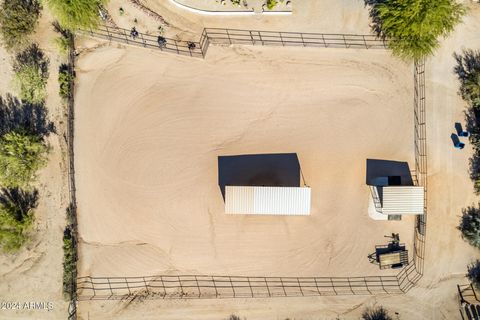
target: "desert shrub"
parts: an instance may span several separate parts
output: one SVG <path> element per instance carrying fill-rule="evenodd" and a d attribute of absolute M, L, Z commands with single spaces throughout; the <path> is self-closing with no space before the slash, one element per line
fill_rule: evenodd
<path fill-rule="evenodd" d="M 109 0 L 71 0 L 67 1 L 63 0 L 44 0 L 62 27 L 70 30 L 74 30 L 82 28 L 89 29 L 94 29 L 98 26 L 100 19 L 99 10 L 100 6 L 105 5 Z"/>
<path fill-rule="evenodd" d="M 39 136 L 33 135 L 20 131 L 18 132 L 11 132 L 6 134 L 0 138 L 0 184 L 5 187 L 27 187 L 36 178 L 36 172 L 46 164 L 48 148 Z"/>
<path fill-rule="evenodd" d="M 28 239 L 28 232 L 33 220 L 33 211 L 36 207 L 38 203 L 38 190 L 26 191 L 16 188 L 9 189 L 3 188 L 0 192 L 0 248 L 6 252 L 10 252 L 18 250 Z"/>
<path fill-rule="evenodd" d="M 20 47 L 28 43 L 29 36 L 33 33 L 40 15 L 41 5 L 38 0 L 1 0 L 0 9 L 0 31 L 5 47 L 9 50 L 18 47 Z"/>
<path fill-rule="evenodd" d="M 48 77 L 48 67 L 49 63 L 48 59 L 36 43 L 30 45 L 24 50 L 20 52 L 16 55 L 13 67 L 15 74 L 15 84 L 19 92 L 20 98 L 25 101 L 31 103 L 43 103 L 46 97 L 46 85 Z"/>
<path fill-rule="evenodd" d="M 54 41 L 56 46 L 57 46 L 59 53 L 65 56 L 67 55 L 71 44 L 71 42 L 69 38 L 65 38 L 61 36 L 60 36 L 54 39 Z"/>
<path fill-rule="evenodd" d="M 74 280 L 75 282 L 76 264 L 76 258 L 74 244 L 74 238 L 70 227 L 67 227 L 64 232 L 63 239 L 63 250 L 64 254 L 63 263 L 63 292 L 65 296 L 69 299 L 71 299 L 75 289 Z"/>
<path fill-rule="evenodd" d="M 71 95 L 72 91 L 72 85 L 73 77 L 70 71 L 70 69 L 67 64 L 63 64 L 60 66 L 59 73 L 59 79 L 58 77 L 59 85 L 59 93 L 62 98 L 66 99 Z"/>
<path fill-rule="evenodd" d="M 230 320 L 240 320 L 242 319 L 238 316 L 233 314 L 227 319 Z"/>
<path fill-rule="evenodd" d="M 370 16 L 372 21 L 371 28 L 380 38 L 389 39 L 389 46 L 392 50 L 393 54 L 406 60 L 418 59 L 431 55 L 439 45 L 438 37 L 443 36 L 447 36 L 461 20 L 466 11 L 465 7 L 454 0 L 406 0 L 402 1 L 394 0 L 364 0 L 366 5 L 370 6 Z"/>
<path fill-rule="evenodd" d="M 362 314 L 362 319 L 365 320 L 392 320 L 385 308 L 381 307 L 369 308 L 367 308 Z"/>
<path fill-rule="evenodd" d="M 277 0 L 267 0 L 267 1 L 266 5 L 269 10 L 272 10 L 277 4 L 278 3 Z"/>
<path fill-rule="evenodd" d="M 462 234 L 462 237 L 473 246 L 480 248 L 480 208 L 474 207 L 473 205 L 462 210 L 462 215 L 460 223 L 458 227 Z"/>

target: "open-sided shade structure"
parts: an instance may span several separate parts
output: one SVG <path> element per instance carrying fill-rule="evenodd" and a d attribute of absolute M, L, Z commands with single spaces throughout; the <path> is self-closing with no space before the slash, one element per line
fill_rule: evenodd
<path fill-rule="evenodd" d="M 309 187 L 274 187 L 252 186 L 226 186 L 225 203 L 225 212 L 228 214 L 241 214 L 264 215 L 310 215 L 311 191 Z"/>
<path fill-rule="evenodd" d="M 383 193 L 382 198 L 382 213 L 389 215 L 419 215 L 424 214 L 424 188 L 417 186 L 393 186 L 389 187 L 387 186 L 382 188 Z"/>

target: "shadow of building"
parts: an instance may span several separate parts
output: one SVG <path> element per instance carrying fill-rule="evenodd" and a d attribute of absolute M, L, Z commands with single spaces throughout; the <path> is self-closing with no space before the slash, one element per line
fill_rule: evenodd
<path fill-rule="evenodd" d="M 224 200 L 225 198 L 225 186 L 229 185 L 234 186 L 268 186 L 273 187 L 277 186 L 288 187 L 300 187 L 301 180 L 301 176 L 299 160 L 296 153 L 286 153 L 282 154 L 265 154 L 245 155 L 223 156 L 218 156 L 218 181 Z"/>
<path fill-rule="evenodd" d="M 370 186 L 389 185 L 410 186 L 414 186 L 412 175 L 409 166 L 407 162 L 385 160 L 371 159 L 366 159 L 366 184 Z"/>

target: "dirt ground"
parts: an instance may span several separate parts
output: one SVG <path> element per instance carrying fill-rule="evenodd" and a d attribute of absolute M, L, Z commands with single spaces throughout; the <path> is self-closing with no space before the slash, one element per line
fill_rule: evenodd
<path fill-rule="evenodd" d="M 103 276 L 138 276 L 167 273 L 232 275 L 305 276 L 324 275 L 347 276 L 376 275 L 380 271 L 365 258 L 378 245 L 386 242 L 384 235 L 399 231 L 404 241 L 411 242 L 413 230 L 412 216 L 400 222 L 372 221 L 367 215 L 370 192 L 366 184 L 366 158 L 407 161 L 413 166 L 412 71 L 412 67 L 393 60 L 386 51 L 315 50 L 263 48 L 212 48 L 206 61 L 165 55 L 134 48 L 121 49 L 106 47 L 79 57 L 77 68 L 78 84 L 76 101 L 80 106 L 76 115 L 76 166 L 80 233 L 82 248 L 80 275 Z M 218 182 L 217 157 L 225 155 L 280 153 L 297 152 L 306 183 L 312 188 L 312 211 L 309 217 L 226 216 Z M 393 124 L 389 121 L 393 116 L 398 120 Z"/>
<path fill-rule="evenodd" d="M 58 54 L 58 50 L 53 41 L 56 36 L 51 24 L 53 20 L 47 11 L 43 10 L 37 32 L 33 38 L 45 52 L 50 60 L 49 70 L 50 74 L 47 86 L 48 95 L 46 105 L 49 115 L 49 120 L 53 122 L 57 132 L 47 137 L 51 148 L 48 165 L 40 172 L 36 186 L 40 194 L 38 207 L 35 211 L 35 221 L 31 240 L 15 255 L 0 255 L 0 301 L 9 302 L 50 302 L 54 305 L 52 310 L 0 310 L 0 319 L 66 319 L 68 303 L 64 300 L 62 290 L 63 262 L 62 238 L 65 225 L 65 210 L 68 204 L 68 194 L 65 164 L 65 142 L 64 138 L 65 122 L 65 110 L 63 104 L 58 95 L 58 66 L 66 59 Z M 0 93 L 4 98 L 8 92 L 15 95 L 15 91 L 12 85 L 11 56 L 0 47 Z"/>
<path fill-rule="evenodd" d="M 159 201 L 174 181 L 175 191 L 171 197 L 178 209 L 183 209 L 193 200 L 204 205 L 213 193 L 217 192 L 218 202 L 211 204 L 213 216 L 221 210 L 221 198 L 215 182 L 215 168 L 195 174 L 204 163 L 216 159 L 210 153 L 227 150 L 229 155 L 244 152 L 245 148 L 259 150 L 266 145 L 272 146 L 272 152 L 291 146 L 298 152 L 302 169 L 307 170 L 308 182 L 315 189 L 314 181 L 320 180 L 321 195 L 330 194 L 326 199 L 314 198 L 312 220 L 327 226 L 320 229 L 327 234 L 314 235 L 312 241 L 300 243 L 304 233 L 298 232 L 294 243 L 285 240 L 283 226 L 269 231 L 278 232 L 276 240 L 287 246 L 314 247 L 322 237 L 327 237 L 349 228 L 345 218 L 331 224 L 315 217 L 322 214 L 321 206 L 331 206 L 339 212 L 365 212 L 358 208 L 348 209 L 353 202 L 360 207 L 367 205 L 359 190 L 364 184 L 354 184 L 350 178 L 348 190 L 346 180 L 332 181 L 335 173 L 325 169 L 337 168 L 339 176 L 350 174 L 359 177 L 364 171 L 364 163 L 353 158 L 364 159 L 376 152 L 391 152 L 377 157 L 402 158 L 408 157 L 407 142 L 413 142 L 409 126 L 399 135 L 394 134 L 400 130 L 399 117 L 411 117 L 411 114 L 394 112 L 390 105 L 405 103 L 411 111 L 412 98 L 398 95 L 396 90 L 406 90 L 391 83 L 391 78 L 404 75 L 399 71 L 406 66 L 382 53 L 368 53 L 377 55 L 364 73 L 359 70 L 364 63 L 351 64 L 361 58 L 362 54 L 349 55 L 344 51 L 315 51 L 309 59 L 310 51 L 297 52 L 293 49 L 275 50 L 243 47 L 225 48 L 213 48 L 205 62 L 188 62 L 188 70 L 179 69 L 185 58 L 159 55 L 147 51 L 119 48 L 100 48 L 82 57 L 83 68 L 81 77 L 91 74 L 94 81 L 80 83 L 80 99 L 93 100 L 96 110 L 91 112 L 84 130 L 91 143 L 86 143 L 82 155 L 85 159 L 97 157 L 99 161 L 89 160 L 96 173 L 90 173 L 91 178 L 106 177 L 107 184 L 92 191 L 86 189 L 96 200 L 90 206 L 105 203 L 100 215 L 88 213 L 82 219 L 89 221 L 88 228 L 80 231 L 87 236 L 82 248 L 93 249 L 94 254 L 82 253 L 81 273 L 94 273 L 98 266 L 116 264 L 113 273 L 127 267 L 127 272 L 138 272 L 138 268 L 163 269 L 168 271 L 169 265 L 178 270 L 179 261 L 201 262 L 197 250 L 203 250 L 204 254 L 212 254 L 207 245 L 196 247 L 197 243 L 210 243 L 212 236 L 211 230 L 206 228 L 206 218 L 197 226 L 189 213 L 181 213 L 178 217 L 156 224 L 155 219 L 164 217 L 161 213 L 166 203 Z M 480 254 L 464 242 L 456 229 L 462 208 L 478 201 L 468 177 L 468 158 L 472 152 L 469 146 L 461 151 L 454 149 L 450 139 L 455 122 L 462 122 L 465 105 L 457 95 L 458 83 L 453 73 L 454 61 L 452 54 L 466 48 L 478 49 L 480 38 L 478 34 L 480 9 L 472 5 L 463 25 L 459 26 L 453 35 L 445 40 L 435 56 L 427 61 L 427 124 L 429 177 L 428 184 L 428 217 L 425 274 L 416 287 L 404 295 L 386 295 L 346 297 L 200 300 L 160 300 L 138 301 L 132 303 L 112 301 L 79 302 L 81 319 L 158 319 L 226 319 L 232 312 L 248 319 L 336 319 L 357 319 L 365 306 L 382 305 L 399 315 L 400 319 L 459 319 L 456 284 L 465 282 L 466 265 Z M 295 6 L 292 18 L 279 18 L 257 19 L 237 18 L 217 20 L 211 17 L 202 18 L 177 12 L 170 8 L 167 1 L 152 1 L 147 1 L 167 18 L 188 30 L 201 29 L 202 25 L 211 26 L 220 25 L 247 28 L 262 26 L 266 30 L 284 30 L 294 24 L 295 30 L 333 32 L 368 31 L 367 14 L 361 2 L 345 1 L 332 3 L 328 1 L 310 2 Z M 332 115 L 346 118 L 331 120 L 336 125 L 343 126 L 357 118 L 359 124 L 372 123 L 380 129 L 390 128 L 380 135 L 386 140 L 374 139 L 369 131 L 360 133 L 350 126 L 348 130 L 354 130 L 359 138 L 354 152 L 344 143 L 334 144 L 329 130 L 320 148 L 312 147 L 314 139 L 326 125 L 319 117 L 303 119 L 289 113 L 288 118 L 281 117 L 294 99 L 306 95 L 295 108 L 308 109 L 310 100 L 324 108 L 330 103 L 340 110 Z M 132 193 L 113 208 L 105 207 L 113 203 L 110 197 L 118 192 L 119 185 L 123 185 L 121 192 L 142 189 L 138 181 L 148 181 L 149 185 L 136 195 L 144 195 L 139 207 L 132 200 Z M 135 238 L 138 233 L 139 213 L 150 208 L 159 208 L 157 214 L 147 217 L 149 227 L 139 240 L 120 243 L 122 238 Z M 340 112 L 353 104 L 372 109 L 383 102 L 384 113 L 373 113 L 380 118 L 375 122 L 368 113 Z M 260 105 L 249 111 L 247 103 L 238 106 L 239 97 L 251 102 L 251 96 L 268 93 L 270 108 Z M 214 266 L 219 270 L 239 270 L 238 264 L 231 261 L 227 251 L 219 251 L 212 255 L 224 263 Z M 249 272 L 254 272 L 279 263 L 278 274 L 285 272 L 284 260 L 269 264 L 265 256 L 258 256 Z M 359 201 L 342 202 L 333 196 L 325 180 L 337 185 Z M 315 262 L 296 260 L 300 256 L 291 255 L 288 262 L 307 266 L 305 270 L 313 273 L 314 268 L 330 268 L 320 258 Z M 346 246 L 337 246 L 337 237 L 331 251 L 342 257 L 356 259 L 355 251 Z M 165 256 L 151 259 L 145 264 L 122 266 L 121 261 L 131 261 L 128 256 L 135 252 L 142 252 L 134 258 Z M 270 141 L 256 142 L 256 139 L 264 139 L 286 127 L 293 133 L 278 142 Z M 206 69 L 211 63 L 217 67 L 210 69 L 210 83 L 192 86 L 202 77 L 197 71 Z M 218 89 L 217 100 L 207 103 L 202 99 L 213 81 Z M 248 115 L 240 111 L 256 112 L 251 118 L 261 119 L 262 123 L 255 123 L 246 131 L 241 131 L 237 125 L 249 122 Z M 102 226 L 101 222 L 110 214 L 111 218 L 129 223 L 128 228 L 122 228 L 115 225 Z M 231 233 L 215 237 L 214 241 L 224 246 L 226 241 L 238 241 L 239 234 Z M 136 169 L 131 169 L 140 153 L 147 152 L 153 159 Z M 363 231 L 374 231 L 373 236 L 385 234 L 381 228 L 373 230 L 366 228 L 362 222 L 374 223 L 366 219 L 355 222 L 354 227 Z M 115 84 L 100 81 L 122 73 L 128 68 L 136 70 L 127 78 L 118 77 Z M 210 181 L 204 192 L 196 198 L 189 189 L 200 185 L 203 180 Z M 161 161 L 170 161 L 176 154 L 182 156 L 182 161 L 171 163 L 164 172 L 159 171 Z M 343 78 L 338 71 L 340 61 L 350 66 L 351 77 Z M 161 230 L 166 227 L 181 240 L 169 243 Z M 286 81 L 295 86 L 302 95 L 289 96 L 284 85 Z M 175 125 L 199 139 L 194 141 L 171 130 Z M 152 239 L 165 248 L 179 248 L 165 252 L 144 244 Z M 235 110 L 235 118 L 219 119 L 219 107 L 223 111 Z M 203 142 L 219 135 L 225 140 L 223 144 L 208 145 Z M 204 227 L 203 238 L 181 233 Z M 308 68 L 299 63 L 292 70 L 292 60 L 315 60 Z M 127 208 L 136 209 L 134 216 L 126 217 L 115 214 Z M 267 77 L 269 69 L 284 75 L 281 81 Z M 333 164 L 336 153 L 341 153 L 348 165 Z M 185 113 L 168 105 L 187 105 L 192 112 Z M 185 159 L 195 149 L 205 151 L 195 159 Z M 400 82 L 407 87 L 413 80 L 410 73 Z M 236 82 L 243 78 L 241 85 L 249 89 L 246 98 Z M 187 142 L 188 149 L 175 151 L 172 147 Z M 236 99 L 225 100 L 221 98 L 226 90 Z M 149 116 L 141 116 L 136 113 L 137 108 L 144 108 Z M 220 73 L 215 70 L 229 64 L 228 72 Z M 89 131 L 94 131 L 103 143 L 94 140 Z M 205 110 L 210 110 L 212 119 L 203 118 Z M 182 255 L 181 247 L 196 249 Z M 162 134 L 160 141 L 151 137 L 153 133 Z M 342 83 L 349 82 L 350 86 L 335 90 Z M 192 127 L 188 121 L 198 120 L 198 127 Z M 145 127 L 136 131 L 131 128 L 144 123 Z M 162 103 L 168 104 L 166 110 L 155 107 Z M 264 127 L 267 122 L 276 122 L 278 126 Z M 248 77 L 247 72 L 256 74 L 255 80 Z M 103 92 L 104 97 L 100 98 L 92 92 Z M 161 178 L 170 176 L 172 180 L 165 183 Z M 192 264 L 184 263 L 183 268 L 190 270 Z M 213 130 L 210 126 L 213 124 L 224 131 Z M 238 149 L 233 146 L 240 142 L 245 145 Z M 265 80 L 271 80 L 276 86 L 265 84 Z M 307 152 L 313 152 L 316 157 L 308 158 Z M 164 121 L 157 121 L 159 115 L 165 116 Z M 307 128 L 317 134 L 305 134 Z M 121 246 L 121 254 L 112 254 Z M 106 238 L 109 247 L 101 245 Z M 331 268 L 337 271 L 342 272 L 342 267 Z M 243 251 L 246 258 L 252 251 Z M 351 93 L 362 98 L 352 99 Z M 195 184 L 186 183 L 193 177 Z M 112 129 L 119 124 L 123 124 L 122 128 Z M 317 92 L 325 89 L 325 94 L 321 95 Z M 88 170 L 80 165 L 77 170 Z M 182 221 L 182 230 L 176 227 Z M 258 230 L 266 227 L 259 223 Z M 312 226 L 305 224 L 307 232 Z M 108 123 L 100 121 L 109 117 Z M 84 46 L 92 46 L 87 40 Z M 357 154 L 362 146 L 366 149 Z M 111 161 L 114 155 L 118 162 Z M 374 142 L 370 150 L 366 147 Z M 177 257 L 168 262 L 170 256 Z M 233 138 L 229 138 L 225 133 L 231 134 Z M 182 201 L 188 196 L 189 202 Z M 322 68 L 322 73 L 314 72 Z M 147 90 L 138 89 L 150 86 Z M 315 166 L 317 160 L 321 165 Z M 169 150 L 163 153 L 158 150 Z M 202 110 L 194 110 L 202 106 Z"/>

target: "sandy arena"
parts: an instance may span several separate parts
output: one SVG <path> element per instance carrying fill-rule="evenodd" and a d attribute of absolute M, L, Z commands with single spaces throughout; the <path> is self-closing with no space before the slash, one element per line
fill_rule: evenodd
<path fill-rule="evenodd" d="M 407 161 L 413 169 L 412 67 L 393 59 L 387 51 L 329 49 L 323 50 L 296 48 L 285 49 L 246 47 L 211 47 L 206 61 L 156 53 L 140 49 L 104 47 L 80 57 L 78 64 L 78 76 L 76 126 L 76 166 L 81 244 L 80 276 L 137 276 L 161 274 L 201 274 L 267 276 L 356 276 L 397 274 L 395 270 L 381 270 L 366 259 L 376 245 L 386 243 L 385 235 L 397 231 L 409 248 L 413 235 L 413 220 L 410 216 L 399 222 L 382 222 L 370 220 L 367 213 L 370 192 L 366 184 L 366 158 Z M 218 183 L 217 156 L 231 155 L 296 152 L 307 184 L 312 187 L 312 211 L 310 217 L 248 216 L 226 215 Z"/>
<path fill-rule="evenodd" d="M 319 237 L 326 239 L 337 230 L 336 236 L 341 238 L 339 243 L 335 242 L 335 248 L 345 248 L 336 257 L 352 255 L 351 262 L 361 259 L 362 263 L 349 270 L 349 274 L 356 272 L 363 274 L 380 274 L 379 270 L 368 264 L 365 256 L 366 252 L 370 252 L 373 244 L 384 240 L 383 235 L 390 231 L 383 228 L 391 224 L 373 223 L 366 217 L 365 209 L 367 192 L 364 188 L 365 157 L 404 158 L 412 164 L 413 151 L 411 134 L 412 130 L 410 118 L 403 125 L 400 118 L 411 117 L 413 98 L 405 95 L 401 104 L 402 108 L 398 108 L 400 97 L 397 93 L 402 83 L 409 91 L 413 82 L 411 68 L 400 63 L 395 59 L 389 57 L 388 53 L 368 50 L 369 57 L 365 57 L 366 52 L 336 50 L 332 51 L 323 49 L 310 51 L 301 49 L 289 49 L 285 51 L 263 48 L 244 47 L 235 49 L 238 53 L 218 48 L 211 48 L 205 62 L 189 62 L 188 69 L 183 71 L 192 82 L 198 75 L 194 70 L 206 65 L 220 67 L 230 62 L 229 68 L 224 68 L 229 81 L 211 80 L 217 89 L 216 98 L 209 101 L 209 106 L 220 103 L 218 93 L 231 86 L 235 94 L 240 94 L 238 88 L 233 88 L 233 74 L 250 71 L 250 75 L 244 75 L 243 87 L 248 85 L 249 94 L 242 94 L 242 100 L 251 99 L 254 90 L 259 90 L 253 83 L 262 82 L 260 78 L 254 78 L 245 61 L 258 65 L 254 70 L 257 77 L 261 70 L 275 70 L 277 80 L 281 72 L 285 78 L 294 80 L 275 81 L 275 86 L 271 85 L 268 91 L 262 91 L 263 97 L 268 96 L 268 99 L 256 99 L 255 101 L 272 101 L 277 98 L 272 90 L 284 82 L 290 85 L 287 92 L 283 87 L 280 91 L 283 97 L 288 93 L 289 98 L 294 93 L 293 86 L 296 92 L 306 91 L 313 100 L 312 104 L 300 103 L 302 99 L 309 100 L 301 94 L 295 94 L 295 98 L 300 100 L 294 106 L 294 110 L 315 104 L 315 110 L 326 110 L 327 105 L 339 110 L 346 109 L 346 99 L 353 97 L 373 101 L 373 105 L 362 107 L 372 111 L 353 115 L 354 105 L 359 105 L 358 101 L 350 104 L 349 112 L 332 112 L 331 116 L 336 118 L 323 128 L 324 138 L 317 138 L 318 131 L 322 129 L 322 122 L 315 123 L 315 131 L 294 142 L 294 151 L 298 152 L 303 170 L 311 172 L 306 173 L 306 181 L 320 194 L 333 191 L 333 182 L 337 185 L 349 183 L 347 191 L 334 193 L 335 197 L 318 198 L 314 200 L 314 212 L 309 219 L 319 225 L 319 227 L 311 237 L 312 241 L 305 246 L 297 245 L 297 252 L 306 248 L 310 250 L 310 257 L 327 255 L 315 251 L 319 246 L 325 253 L 327 245 L 318 245 Z M 161 299 L 129 301 L 83 301 L 79 303 L 79 319 L 140 319 L 185 320 L 226 320 L 230 314 L 237 314 L 241 319 L 256 320 L 280 320 L 289 319 L 314 320 L 327 319 L 358 320 L 365 306 L 384 306 L 392 313 L 398 313 L 400 319 L 433 319 L 450 320 L 459 318 L 457 290 L 456 285 L 468 283 L 465 277 L 467 266 L 470 262 L 479 257 L 478 250 L 470 246 L 461 238 L 457 227 L 462 208 L 466 206 L 478 203 L 479 197 L 473 193 L 472 183 L 468 175 L 468 159 L 472 152 L 470 144 L 460 152 L 453 147 L 450 136 L 454 129 L 454 122 L 463 122 L 464 116 L 465 104 L 457 94 L 459 84 L 453 71 L 455 60 L 452 55 L 467 48 L 478 48 L 480 37 L 478 32 L 480 12 L 478 5 L 465 0 L 470 9 L 462 24 L 458 26 L 453 34 L 443 41 L 435 56 L 427 60 L 426 73 L 427 102 L 428 201 L 428 213 L 425 272 L 422 278 L 413 289 L 403 295 L 384 295 L 282 298 L 268 299 L 233 299 L 165 300 Z M 79 158 L 96 157 L 90 152 L 94 148 L 100 148 L 107 143 L 100 133 L 106 129 L 105 125 L 114 125 L 111 118 L 119 115 L 113 111 L 102 123 L 99 116 L 107 108 L 119 108 L 128 102 L 117 96 L 140 91 L 162 80 L 159 76 L 152 76 L 153 71 L 160 75 L 161 71 L 172 68 L 183 58 L 159 55 L 135 49 L 113 49 L 101 48 L 93 51 L 89 49 L 99 43 L 83 39 L 81 43 L 77 42 L 79 50 L 88 49 L 80 55 L 79 89 L 77 98 L 77 129 L 90 134 L 87 145 L 77 136 L 77 147 L 88 151 L 76 156 L 78 169 L 86 170 L 88 166 Z M 173 26 L 166 34 L 174 36 L 180 34 L 182 38 L 197 39 L 202 27 L 225 27 L 245 29 L 278 30 L 290 30 L 310 32 L 353 33 L 364 34 L 370 33 L 368 14 L 363 1 L 344 0 L 300 1 L 295 2 L 293 15 L 288 17 L 238 17 L 222 18 L 190 14 L 179 10 L 165 0 L 147 0 L 143 2 L 157 12 L 161 13 Z M 135 246 L 134 242 L 123 242 L 123 246 L 110 240 L 106 244 L 97 242 L 81 243 L 81 274 L 112 274 L 129 273 L 118 269 L 125 269 L 128 265 L 131 274 L 144 273 L 145 269 L 149 272 L 166 272 L 163 265 L 157 265 L 151 259 L 158 259 L 158 254 L 152 254 L 138 264 L 132 253 L 134 247 L 141 249 L 148 246 Z M 96 241 L 102 236 L 109 237 L 114 229 L 124 225 L 122 232 L 131 232 L 133 227 L 141 227 L 136 223 L 128 227 L 121 223 L 116 224 L 121 215 L 109 221 L 107 226 L 91 223 L 96 219 L 105 218 L 112 208 L 102 213 L 98 206 L 100 202 L 85 199 L 85 190 L 95 193 L 99 185 L 91 187 L 96 189 L 85 189 L 86 183 L 78 176 L 80 188 L 80 231 L 85 241 Z M 117 15 L 119 6 L 126 6 L 126 1 L 112 0 L 109 6 L 110 11 L 120 26 L 131 29 L 135 17 L 139 17 L 139 31 L 156 30 L 159 24 L 149 21 L 132 8 L 127 9 L 124 18 Z M 189 90 L 185 78 L 170 73 L 170 78 L 177 78 L 178 87 L 170 81 L 172 89 L 158 94 L 157 110 L 165 98 L 177 92 L 177 96 L 186 99 L 188 90 L 190 97 L 200 94 L 200 90 Z M 390 129 L 386 132 L 380 132 L 369 143 L 369 149 L 361 149 L 358 142 L 359 138 L 358 131 L 365 135 L 372 135 L 368 123 L 381 127 L 382 121 L 374 121 L 374 116 L 387 121 L 383 125 Z M 210 167 L 209 175 L 211 192 L 215 195 L 210 206 L 216 206 L 219 211 L 222 207 L 220 192 L 216 184 L 216 166 L 209 163 Z M 292 60 L 314 61 L 309 68 L 301 67 L 316 73 L 307 77 L 305 72 L 300 76 L 298 66 L 293 72 Z M 354 82 L 362 88 L 376 89 L 376 92 L 358 94 L 359 88 L 344 87 L 344 92 L 332 89 L 336 80 L 343 85 Z M 125 81 L 126 76 L 131 78 L 130 82 L 141 79 L 134 84 L 120 92 L 117 86 L 120 82 L 107 86 L 108 80 Z M 165 230 L 165 225 L 154 229 L 153 224 L 160 225 L 159 219 L 148 221 L 152 228 L 149 238 L 160 237 Z M 346 165 L 336 167 L 332 166 L 333 160 L 325 155 L 343 151 L 340 157 Z M 413 226 L 408 221 L 403 228 L 398 228 L 403 240 L 409 241 L 412 235 L 402 232 L 411 232 Z M 348 219 L 339 219 L 320 226 L 320 219 L 326 222 L 327 217 L 339 217 L 340 213 L 347 213 L 349 207 L 351 211 L 348 215 Z M 331 181 L 335 171 L 345 177 L 349 171 L 354 172 L 350 180 L 342 178 L 322 184 L 329 176 Z M 310 271 L 316 275 L 334 275 L 333 273 L 321 274 L 319 258 L 315 267 L 310 266 Z M 353 60 L 362 60 L 358 67 L 353 68 L 345 66 L 338 63 Z M 313 122 L 306 116 L 301 126 L 292 130 L 292 138 L 307 124 Z M 205 130 L 207 125 L 198 123 L 189 129 L 189 139 L 192 139 L 193 133 L 201 127 Z M 290 258 L 288 274 L 299 274 L 301 270 L 293 270 L 294 264 L 301 264 Z M 210 157 L 213 162 L 218 154 L 244 152 L 228 149 L 219 151 L 217 155 L 212 151 Z M 343 130 L 347 123 L 355 123 L 349 127 L 349 143 L 344 145 L 342 140 L 347 140 L 347 133 Z M 369 226 L 377 226 L 378 230 L 365 235 L 367 221 Z M 334 260 L 337 268 L 330 266 L 329 270 L 339 270 L 343 273 L 340 260 Z M 255 152 L 248 145 L 236 143 L 231 145 L 248 149 L 247 152 Z M 357 231 L 353 236 L 339 232 L 348 228 Z M 253 273 L 252 266 L 245 263 L 243 273 Z M 289 112 L 288 119 L 292 122 L 301 114 Z M 86 203 L 96 210 L 89 214 L 83 210 Z M 213 273 L 213 267 L 219 268 L 219 264 L 211 263 L 206 272 Z M 270 136 L 270 147 L 275 147 L 280 143 Z M 304 153 L 308 141 L 311 141 L 309 152 L 317 149 L 316 153 Z M 286 152 L 287 139 L 282 136 L 283 143 L 280 150 Z M 223 106 L 222 111 L 236 101 L 233 97 Z M 398 83 L 392 85 L 389 80 L 393 76 L 398 77 Z M 294 238 L 284 232 L 282 243 L 287 243 L 286 239 Z M 279 272 L 281 265 L 275 265 L 269 272 Z M 319 206 L 336 211 L 336 215 L 329 214 L 329 210 L 320 210 Z M 358 243 L 366 247 L 356 251 L 353 246 Z M 119 201 L 125 192 L 114 195 L 116 199 L 111 201 Z M 96 82 L 104 71 L 106 81 Z M 351 149 L 350 157 L 345 158 L 345 152 L 346 147 Z M 316 83 L 307 85 L 306 81 L 314 77 Z M 97 141 L 92 137 L 95 133 L 103 138 Z M 285 97 L 280 103 L 271 107 L 284 106 Z M 197 108 L 199 105 L 197 100 L 189 109 Z M 215 244 L 219 245 L 218 236 L 220 228 L 216 228 L 217 239 Z M 194 266 L 195 270 L 204 271 L 197 268 L 201 264 L 197 261 Z M 214 217 L 224 218 L 220 210 Z M 250 249 L 249 254 L 253 254 L 260 247 Z M 157 208 L 161 202 L 150 200 Z M 105 90 L 110 90 L 111 100 L 106 95 Z M 337 144 L 326 138 L 334 136 Z M 319 90 L 327 92 L 328 96 L 320 95 Z M 210 238 L 210 233 L 204 233 L 203 238 Z M 92 180 L 93 171 L 85 179 Z M 123 103 L 112 105 L 115 99 Z M 91 125 L 90 133 L 85 129 L 87 125 Z M 365 68 L 361 76 L 358 68 Z M 268 152 L 263 145 L 260 152 Z M 186 230 L 185 222 L 179 230 Z M 358 236 L 362 236 L 362 242 L 356 241 Z M 254 139 L 249 133 L 244 138 Z M 290 74 L 284 75 L 286 69 L 290 69 Z M 189 254 L 193 257 L 195 251 L 189 250 Z M 356 129 L 359 124 L 366 130 Z M 284 56 L 283 60 L 276 59 L 279 55 Z M 242 104 L 240 110 L 245 110 L 246 105 Z M 335 210 L 344 205 L 343 211 Z M 148 233 L 140 233 L 143 239 Z M 138 103 L 139 99 L 134 100 L 130 104 Z M 161 253 L 160 249 L 150 249 L 154 251 Z M 343 102 L 335 97 L 344 97 Z M 233 240 L 234 235 L 230 234 L 228 238 Z M 151 261 L 151 268 L 148 267 L 147 261 Z M 96 92 L 101 92 L 100 96 L 93 95 Z M 336 121 L 338 117 L 343 117 L 342 121 Z M 288 242 L 289 247 L 293 248 L 293 243 Z M 91 97 L 102 100 L 95 102 Z M 190 234 L 182 239 L 192 238 Z M 271 223 L 269 232 L 274 230 Z M 241 242 L 250 238 L 242 237 Z M 163 66 L 156 71 L 155 66 Z M 89 112 L 96 115 L 85 116 Z M 157 193 L 155 197 L 164 198 Z M 406 110 L 402 114 L 397 110 Z M 257 132 L 263 129 L 257 126 Z M 202 138 L 207 138 L 206 134 L 202 134 Z M 100 84 L 103 91 L 98 91 Z M 376 93 L 379 98 L 372 98 Z M 95 159 L 88 162 L 95 164 Z M 353 157 L 357 160 L 347 161 Z M 93 181 L 99 180 L 95 175 Z M 323 64 L 322 72 L 318 71 Z M 198 243 L 199 237 L 193 240 Z M 280 245 L 275 252 L 279 253 Z M 342 129 L 335 132 L 336 127 Z M 138 115 L 134 112 L 130 110 L 131 114 Z M 210 261 L 215 262 L 211 255 Z M 129 62 L 125 60 L 130 55 Z M 224 124 L 216 123 L 218 127 Z M 253 140 L 259 146 L 259 141 Z M 178 176 L 173 181 L 179 181 Z M 108 248 L 111 253 L 105 253 Z M 177 132 L 175 138 L 180 137 Z M 400 139 L 405 142 L 399 144 Z M 269 126 L 270 131 L 275 129 Z M 204 85 L 214 86 L 210 83 Z M 193 165 L 198 166 L 199 161 Z M 239 122 L 237 117 L 234 122 Z M 217 135 L 222 132 L 217 130 Z M 174 272 L 179 272 L 178 267 Z M 111 47 L 117 47 L 116 43 Z M 382 109 L 382 113 L 376 111 Z M 204 149 L 202 154 L 208 151 Z M 349 198 L 345 200 L 347 193 Z M 317 243 L 317 247 L 311 245 Z M 169 248 L 165 245 L 161 248 Z M 144 224 L 141 228 L 146 229 Z M 233 121 L 230 117 L 229 123 Z M 239 248 L 244 247 L 237 244 Z M 90 122 L 85 122 L 85 118 Z M 127 244 L 131 244 L 127 249 Z M 316 272 L 311 271 L 316 268 Z"/>

